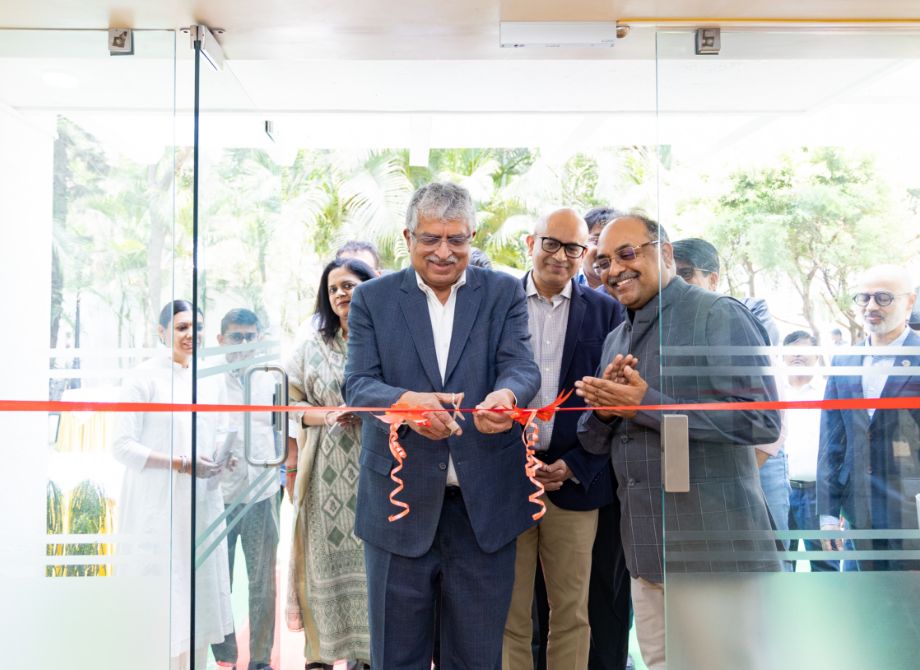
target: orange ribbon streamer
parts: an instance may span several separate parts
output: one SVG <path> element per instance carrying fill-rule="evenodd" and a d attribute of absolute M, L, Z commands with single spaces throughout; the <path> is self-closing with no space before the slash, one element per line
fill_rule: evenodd
<path fill-rule="evenodd" d="M 534 418 L 543 421 L 550 420 L 561 404 L 569 398 L 573 391 L 569 389 L 568 393 L 560 393 L 554 401 L 545 407 L 537 409 L 529 409 L 513 408 L 510 414 L 511 419 L 523 425 L 522 438 L 526 452 L 525 473 L 536 489 L 529 495 L 528 500 L 541 508 L 531 516 L 535 521 L 540 519 L 546 513 L 546 506 L 542 498 L 546 489 L 536 477 L 536 472 L 539 468 L 541 463 L 535 456 L 535 449 L 539 436 L 539 426 L 534 422 Z"/>
<path fill-rule="evenodd" d="M 396 403 L 382 415 L 376 415 L 381 420 L 390 424 L 389 437 L 389 446 L 391 454 L 398 464 L 390 470 L 390 478 L 396 485 L 388 497 L 392 505 L 402 510 L 388 516 L 388 521 L 393 522 L 408 515 L 411 507 L 405 502 L 397 499 L 397 495 L 404 490 L 405 484 L 398 474 L 403 468 L 407 453 L 398 440 L 398 431 L 401 425 L 410 420 L 415 421 L 417 425 L 428 426 L 428 420 L 424 418 L 423 410 L 411 407 L 404 403 Z"/>

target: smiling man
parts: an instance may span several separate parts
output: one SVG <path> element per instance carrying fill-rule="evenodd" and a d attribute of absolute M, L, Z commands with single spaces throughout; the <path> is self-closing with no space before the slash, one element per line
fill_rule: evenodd
<path fill-rule="evenodd" d="M 630 406 L 684 403 L 776 400 L 774 380 L 757 373 L 769 363 L 764 355 L 720 355 L 723 346 L 762 348 L 768 340 L 763 327 L 743 305 L 732 298 L 691 286 L 676 276 L 672 249 L 663 226 L 641 214 L 630 214 L 608 223 L 599 240 L 596 268 L 612 295 L 627 308 L 627 319 L 607 337 L 597 375 L 576 382 L 577 392 L 592 406 Z M 637 409 L 617 411 L 597 410 L 583 415 L 578 426 L 579 438 L 588 452 L 611 455 L 621 509 L 621 533 L 631 585 L 639 641 L 645 663 L 652 670 L 665 669 L 664 624 L 664 527 L 669 531 L 718 528 L 722 531 L 768 530 L 771 526 L 759 482 L 753 445 L 775 441 L 779 434 L 779 415 L 777 411 L 749 410 L 725 412 L 689 411 L 689 493 L 663 493 L 661 470 L 662 412 Z M 701 533 L 712 558 L 691 563 L 668 557 L 668 571 L 694 572 L 779 570 L 779 560 L 748 561 L 724 560 L 732 552 L 776 549 L 772 542 L 710 539 Z M 677 347 L 699 347 L 706 353 L 682 354 Z M 669 540 L 668 551 L 681 552 L 683 543 Z M 708 373 L 712 366 L 729 367 L 729 372 Z M 683 544 L 684 550 L 699 550 L 699 542 Z"/>
<path fill-rule="evenodd" d="M 541 424 L 536 456 L 545 464 L 536 474 L 546 488 L 546 513 L 538 525 L 522 533 L 517 541 L 515 586 L 504 637 L 503 662 L 504 670 L 533 670 L 531 614 L 537 565 L 541 566 L 550 607 L 547 653 L 547 668 L 580 670 L 588 667 L 590 634 L 588 604 L 592 554 L 598 522 L 598 508 L 609 505 L 615 499 L 608 457 L 589 454 L 580 447 L 576 432 L 578 412 L 561 412 Z M 542 381 L 540 390 L 530 407 L 537 408 L 550 404 L 559 393 L 570 390 L 576 380 L 593 373 L 599 364 L 604 337 L 623 320 L 622 309 L 612 298 L 573 281 L 587 250 L 588 227 L 583 219 L 572 209 L 560 209 L 538 220 L 533 233 L 526 238 L 534 269 L 524 277 L 531 338 Z M 604 636 L 617 636 L 625 642 L 628 632 L 628 604 L 625 598 L 620 601 L 619 628 L 599 631 Z M 610 571 L 607 581 L 616 582 L 615 567 L 622 550 L 618 542 L 604 564 Z M 584 401 L 574 394 L 564 403 L 566 407 L 584 407 Z M 621 569 L 619 581 L 626 581 Z"/>
<path fill-rule="evenodd" d="M 387 517 L 399 510 L 387 499 L 396 484 L 389 477 L 395 465 L 388 442 L 389 425 L 372 416 L 363 421 L 355 533 L 364 541 L 369 594 L 372 668 L 429 668 L 433 653 L 435 606 L 440 610 L 440 659 L 443 667 L 500 668 L 502 635 L 514 581 L 515 538 L 532 524 L 536 508 L 527 498 L 534 488 L 526 476 L 520 429 L 502 409 L 529 404 L 541 385 L 530 344 L 523 286 L 509 275 L 468 266 L 471 239 L 475 233 L 475 212 L 468 191 L 454 184 L 434 183 L 421 187 L 410 200 L 404 233 L 412 266 L 356 287 L 351 304 L 345 392 L 348 405 L 386 407 L 398 402 L 425 409 L 425 423 L 412 420 L 400 432 L 400 443 L 408 455 L 399 476 L 406 484 L 398 498 L 411 506 L 408 515 L 390 522 Z M 462 425 L 447 410 L 460 404 L 481 409 Z"/>
<path fill-rule="evenodd" d="M 817 498 L 822 530 L 838 530 L 847 524 L 855 530 L 917 528 L 917 514 L 915 497 L 920 491 L 920 409 L 822 410 L 817 477 Z M 869 269 L 860 279 L 852 299 L 867 331 L 867 338 L 857 346 L 865 347 L 866 354 L 835 356 L 832 362 L 833 367 L 862 368 L 862 374 L 832 374 L 827 381 L 825 399 L 914 397 L 920 395 L 920 357 L 900 348 L 920 346 L 920 336 L 906 325 L 916 298 L 907 271 L 899 266 L 883 265 Z M 875 539 L 854 541 L 857 550 L 875 550 L 877 557 L 884 557 L 884 551 L 918 549 L 918 542 L 879 537 Z M 889 570 L 920 569 L 919 561 L 883 560 L 859 560 L 859 570 Z M 843 549 L 843 541 L 822 540 L 825 549 Z"/>

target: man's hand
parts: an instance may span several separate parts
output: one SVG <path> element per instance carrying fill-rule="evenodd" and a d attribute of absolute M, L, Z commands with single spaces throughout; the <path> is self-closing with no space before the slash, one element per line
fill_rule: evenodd
<path fill-rule="evenodd" d="M 476 407 L 479 411 L 474 413 L 473 417 L 475 426 L 481 433 L 492 434 L 508 430 L 513 426 L 513 421 L 510 416 L 510 412 L 481 411 L 501 408 L 510 410 L 514 407 L 515 397 L 509 389 L 499 389 L 490 393 Z"/>
<path fill-rule="evenodd" d="M 605 369 L 602 375 L 602 378 L 619 383 L 625 384 L 626 380 L 622 370 L 627 366 L 631 367 L 635 369 L 638 363 L 638 359 L 631 354 L 623 355 L 618 353 L 611 362 Z"/>
<path fill-rule="evenodd" d="M 623 365 L 617 370 L 615 363 L 611 363 L 604 372 L 605 377 L 617 375 L 623 378 L 623 383 L 604 378 L 587 377 L 575 382 L 576 394 L 585 399 L 586 404 L 593 407 L 614 406 L 636 406 L 640 405 L 648 389 L 648 385 L 638 372 L 630 365 Z M 595 414 L 603 421 L 609 421 L 618 416 L 624 418 L 632 418 L 637 414 L 636 410 L 595 410 Z"/>
<path fill-rule="evenodd" d="M 431 410 L 424 413 L 424 418 L 428 420 L 428 425 L 421 425 L 411 418 L 406 419 L 410 429 L 429 439 L 436 440 L 445 439 L 453 434 L 462 435 L 462 430 L 450 412 L 445 407 L 452 408 L 455 404 L 459 406 L 463 398 L 463 393 L 421 393 L 408 391 L 399 398 L 398 402 L 406 404 L 414 408 L 421 408 Z"/>
<path fill-rule="evenodd" d="M 567 479 L 572 478 L 572 472 L 562 458 L 551 464 L 541 463 L 535 474 L 536 479 L 541 483 L 546 491 L 554 491 L 559 489 Z"/>
<path fill-rule="evenodd" d="M 841 537 L 836 539 L 821 539 L 822 551 L 842 551 L 844 547 L 844 541 Z M 836 524 L 821 524 L 821 531 L 841 531 L 845 529 L 845 524 L 842 519 Z"/>

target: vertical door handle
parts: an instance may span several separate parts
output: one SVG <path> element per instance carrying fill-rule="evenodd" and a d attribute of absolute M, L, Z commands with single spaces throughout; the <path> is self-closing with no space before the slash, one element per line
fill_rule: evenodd
<path fill-rule="evenodd" d="M 675 414 L 671 415 L 665 414 L 662 418 L 661 440 L 662 452 L 662 480 L 665 492 L 678 493 L 685 493 L 690 491 L 689 472 L 689 442 L 688 419 L 686 415 Z"/>
<path fill-rule="evenodd" d="M 278 411 L 272 413 L 273 434 L 280 434 L 281 452 L 277 458 L 261 460 L 254 459 L 252 453 L 252 417 L 251 412 L 246 412 L 244 418 L 244 454 L 248 463 L 255 466 L 268 467 L 278 466 L 286 461 L 288 452 L 288 442 L 286 438 L 288 415 L 287 411 Z M 288 376 L 283 366 L 276 364 L 257 364 L 247 368 L 243 375 L 244 404 L 252 405 L 252 387 L 251 380 L 254 373 L 259 372 L 276 372 L 281 375 L 282 381 L 276 384 L 273 405 L 288 406 Z M 276 438 L 275 445 L 279 444 Z"/>

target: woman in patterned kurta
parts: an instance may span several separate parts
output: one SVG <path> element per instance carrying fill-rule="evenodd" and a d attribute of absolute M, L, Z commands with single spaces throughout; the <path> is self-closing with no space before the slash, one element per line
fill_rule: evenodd
<path fill-rule="evenodd" d="M 340 659 L 354 660 L 358 667 L 370 659 L 366 576 L 362 544 L 353 533 L 359 462 L 360 422 L 354 414 L 340 412 L 306 412 L 291 415 L 303 428 L 298 444 L 297 465 L 288 469 L 295 473 L 294 490 L 295 519 L 292 546 L 287 614 L 289 629 L 305 631 L 306 668 L 331 668 L 331 664 Z M 312 406 L 337 406 L 343 404 L 342 387 L 348 334 L 347 319 L 352 290 L 363 281 L 373 278 L 373 271 L 361 261 L 343 259 L 330 262 L 322 274 L 314 321 L 316 328 L 297 349 L 287 365 L 290 389 L 296 403 Z"/>

